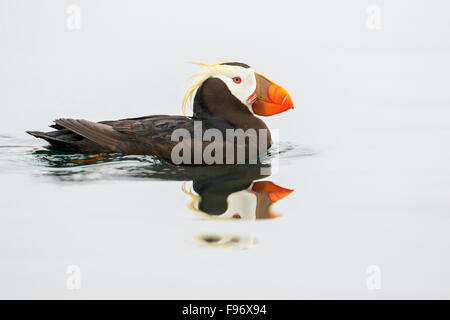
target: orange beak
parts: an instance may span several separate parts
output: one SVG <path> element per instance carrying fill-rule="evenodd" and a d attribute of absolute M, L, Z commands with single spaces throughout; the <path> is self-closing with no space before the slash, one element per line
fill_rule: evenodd
<path fill-rule="evenodd" d="M 281 187 L 269 181 L 258 181 L 253 184 L 252 189 L 253 191 L 258 192 L 263 192 L 267 193 L 270 199 L 274 202 L 280 200 L 288 195 L 294 191 L 294 190 Z"/>
<path fill-rule="evenodd" d="M 292 100 L 287 91 L 264 76 L 260 74 L 255 72 L 256 82 L 257 84 L 255 93 L 251 96 L 249 98 L 250 101 L 254 101 L 252 105 L 253 112 L 258 115 L 265 116 L 269 116 L 283 112 L 294 108 Z"/>

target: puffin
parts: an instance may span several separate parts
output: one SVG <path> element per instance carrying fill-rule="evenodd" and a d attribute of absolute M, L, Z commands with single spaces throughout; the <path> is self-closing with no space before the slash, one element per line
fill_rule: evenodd
<path fill-rule="evenodd" d="M 202 69 L 192 76 L 193 81 L 184 94 L 182 101 L 183 115 L 154 115 L 110 121 L 97 122 L 81 119 L 59 118 L 50 127 L 55 130 L 49 132 L 33 131 L 26 131 L 29 135 L 46 140 L 49 144 L 46 148 L 55 151 L 94 155 L 106 154 L 151 155 L 175 164 L 232 164 L 237 163 L 238 148 L 244 148 L 244 161 L 248 162 L 252 155 L 249 149 L 252 141 L 257 143 L 257 157 L 265 153 L 270 148 L 272 141 L 269 128 L 259 116 L 270 116 L 284 112 L 294 107 L 291 97 L 286 90 L 265 76 L 257 72 L 247 64 L 240 62 L 222 62 L 214 64 L 194 63 Z M 201 158 L 197 161 L 195 146 L 200 146 L 200 152 L 206 151 L 213 143 L 216 148 L 222 148 L 223 152 L 212 151 L 213 161 Z M 254 141 L 250 137 L 240 140 L 234 136 L 227 136 L 229 130 L 240 130 L 245 133 L 257 134 Z M 176 130 L 184 130 L 187 134 L 182 141 L 173 138 Z M 221 142 L 217 137 L 205 139 L 208 130 L 226 137 Z M 174 150 L 182 144 L 179 155 L 183 161 L 174 160 Z M 228 147 L 234 152 L 232 161 L 226 158 Z M 192 116 L 187 115 L 187 107 L 192 108 Z M 200 135 L 195 131 L 200 129 Z M 258 135 L 263 131 L 265 135 Z"/>

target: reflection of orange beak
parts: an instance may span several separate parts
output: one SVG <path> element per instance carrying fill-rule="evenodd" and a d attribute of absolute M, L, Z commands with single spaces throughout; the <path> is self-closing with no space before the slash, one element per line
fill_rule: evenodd
<path fill-rule="evenodd" d="M 256 89 L 256 101 L 252 105 L 253 112 L 258 115 L 264 116 L 268 116 L 276 114 L 281 113 L 290 109 L 294 108 L 292 100 L 287 91 L 264 76 L 260 74 L 255 72 L 256 82 L 257 82 Z M 249 99 L 253 97 L 251 96 Z M 254 96 L 252 100 L 254 100 Z"/>
<path fill-rule="evenodd" d="M 258 181 L 253 184 L 252 190 L 256 192 L 263 192 L 267 193 L 270 199 L 274 202 L 280 200 L 288 195 L 294 191 L 295 190 L 283 188 L 269 181 Z"/>

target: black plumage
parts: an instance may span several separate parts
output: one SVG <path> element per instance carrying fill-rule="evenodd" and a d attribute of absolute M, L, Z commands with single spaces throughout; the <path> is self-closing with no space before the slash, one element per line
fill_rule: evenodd
<path fill-rule="evenodd" d="M 229 90 L 227 86 L 219 78 L 208 78 L 199 88 L 196 93 L 193 106 L 194 112 L 192 117 L 166 115 L 156 115 L 110 121 L 95 122 L 78 119 L 56 119 L 51 127 L 57 130 L 48 132 L 26 131 L 35 137 L 44 139 L 49 142 L 48 149 L 61 151 L 91 154 L 112 153 L 153 155 L 171 161 L 171 149 L 179 142 L 170 140 L 174 129 L 183 128 L 189 131 L 193 140 L 194 121 L 201 121 L 203 131 L 212 128 L 219 129 L 225 138 L 225 129 L 256 129 L 267 129 L 267 148 L 271 143 L 270 132 L 262 120 L 254 116 L 245 105 L 240 102 Z M 223 142 L 223 148 L 228 143 L 236 144 L 235 141 Z M 203 149 L 211 142 L 202 142 Z M 248 148 L 248 141 L 246 140 L 246 148 Z M 267 150 L 257 150 L 261 153 Z M 248 159 L 248 151 L 245 158 Z"/>

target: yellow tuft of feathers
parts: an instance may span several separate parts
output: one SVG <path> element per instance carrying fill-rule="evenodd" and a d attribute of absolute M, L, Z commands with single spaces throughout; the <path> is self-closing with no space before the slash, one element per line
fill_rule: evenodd
<path fill-rule="evenodd" d="M 182 192 L 187 195 L 191 198 L 191 200 L 188 205 L 188 208 L 192 211 L 194 212 L 203 214 L 204 213 L 200 210 L 196 208 L 196 204 L 197 206 L 201 199 L 201 197 L 195 194 L 192 190 L 192 188 L 188 189 L 187 186 L 186 188 L 187 182 L 184 182 L 181 188 Z"/>
<path fill-rule="evenodd" d="M 197 62 L 190 62 L 193 64 L 198 66 L 202 68 L 202 70 L 189 77 L 188 79 L 195 79 L 192 83 L 187 89 L 183 97 L 182 102 L 182 110 L 183 114 L 187 117 L 187 111 L 188 105 L 192 110 L 193 101 L 193 97 L 195 92 L 203 83 L 206 80 L 210 77 L 216 75 L 232 75 L 232 68 L 229 67 L 231 66 L 220 64 L 227 61 L 221 61 L 220 63 L 214 64 L 208 64 Z"/>

